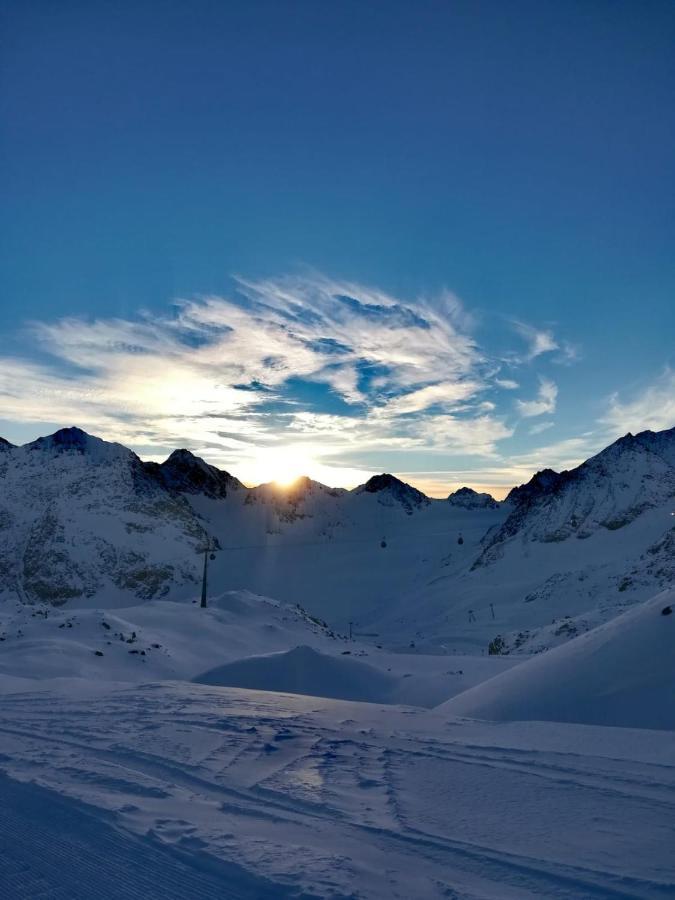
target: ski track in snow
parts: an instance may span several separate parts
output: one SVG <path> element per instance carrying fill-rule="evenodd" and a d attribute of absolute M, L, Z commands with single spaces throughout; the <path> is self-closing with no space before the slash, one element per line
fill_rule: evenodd
<path fill-rule="evenodd" d="M 187 854 L 117 829 L 96 811 L 72 802 L 33 784 L 23 784 L 0 776 L 0 843 L 12 853 L 0 853 L 0 900 L 90 900 L 94 897 L 104 900 L 132 900 L 160 896 L 166 900 L 220 900 L 224 897 L 243 900 L 289 896 L 283 887 L 254 876 L 236 864 Z"/>
<path fill-rule="evenodd" d="M 450 721 L 441 714 L 412 709 L 173 683 L 132 686 L 97 686 L 78 696 L 75 689 L 4 695 L 0 719 L 0 769 L 15 780 L 0 779 L 2 841 L 12 852 L 0 855 L 0 879 L 4 885 L 20 884 L 19 893 L 0 893 L 0 897 L 80 897 L 63 877 L 63 859 L 72 860 L 72 884 L 102 883 L 95 897 L 227 897 L 304 896 L 335 897 L 655 898 L 674 896 L 675 736 L 671 733 L 531 723 L 524 726 Z M 105 859 L 101 867 L 87 875 L 92 852 Z M 58 847 L 47 846 L 57 829 Z"/>

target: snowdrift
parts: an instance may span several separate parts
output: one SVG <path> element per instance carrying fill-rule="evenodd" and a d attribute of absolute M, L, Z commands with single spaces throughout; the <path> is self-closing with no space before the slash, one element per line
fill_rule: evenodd
<path fill-rule="evenodd" d="M 675 729 L 675 589 L 660 594 L 638 607 L 570 642 L 531 659 L 449 700 L 436 709 L 453 716 L 500 721 L 534 720 L 659 729 Z"/>
<path fill-rule="evenodd" d="M 368 664 L 344 657 L 329 656 L 308 646 L 299 646 L 289 651 L 251 657 L 214 668 L 193 679 L 197 683 L 230 687 L 236 687 L 365 702 L 391 703 L 398 681 Z"/>
<path fill-rule="evenodd" d="M 207 668 L 256 654 L 285 650 L 299 644 L 338 645 L 337 639 L 317 621 L 310 618 L 303 611 L 245 591 L 232 591 L 213 598 L 208 609 L 202 609 L 195 603 L 177 603 L 161 600 L 123 609 L 57 609 L 16 604 L 14 610 L 0 616 L 0 678 L 6 675 L 38 679 L 69 677 L 104 680 L 136 681 L 140 680 L 191 679 Z"/>
<path fill-rule="evenodd" d="M 517 663 L 514 657 L 456 657 L 389 653 L 357 640 L 349 642 L 300 609 L 245 591 L 229 591 L 210 599 L 208 609 L 201 609 L 197 602 L 152 601 L 124 609 L 73 609 L 0 604 L 0 692 L 11 689 L 10 679 L 83 679 L 92 684 L 98 681 L 129 682 L 213 678 L 212 684 L 384 703 L 432 707 Z"/>

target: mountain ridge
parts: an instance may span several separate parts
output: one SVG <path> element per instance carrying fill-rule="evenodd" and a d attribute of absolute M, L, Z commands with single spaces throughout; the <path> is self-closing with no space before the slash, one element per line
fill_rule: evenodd
<path fill-rule="evenodd" d="M 34 604 L 119 607 L 154 598 L 188 601 L 196 596 L 201 577 L 200 549 L 208 539 L 217 549 L 208 571 L 212 590 L 248 590 L 304 607 L 344 634 L 352 620 L 401 649 L 413 643 L 438 653 L 448 646 L 475 653 L 499 637 L 500 653 L 532 652 L 556 644 L 595 625 L 668 584 L 675 575 L 675 533 L 670 507 L 675 493 L 675 429 L 625 436 L 569 473 L 542 470 L 501 504 L 465 486 L 444 499 L 432 499 L 386 472 L 351 490 L 330 488 L 303 476 L 287 489 L 271 483 L 251 488 L 184 448 L 173 451 L 162 463 L 144 462 L 132 451 L 71 428 L 19 447 L 0 446 L 0 598 Z"/>
<path fill-rule="evenodd" d="M 182 484 L 187 492 L 202 482 L 206 488 L 209 481 L 222 481 L 224 477 L 232 488 L 254 491 L 259 488 L 279 490 L 285 492 L 292 491 L 294 486 L 270 488 L 275 482 L 263 483 L 249 487 L 243 484 L 235 475 L 210 463 L 186 448 L 175 448 L 163 462 L 144 461 L 132 450 L 119 443 L 105 440 L 89 433 L 76 426 L 68 426 L 24 444 L 16 446 L 0 436 L 0 447 L 8 449 L 31 449 L 50 450 L 57 453 L 71 450 L 83 454 L 105 446 L 133 455 L 141 461 L 149 473 L 156 477 L 165 477 L 168 485 L 172 486 L 172 477 L 175 476 L 175 486 Z M 339 493 L 346 491 L 353 492 L 379 493 L 388 491 L 416 499 L 417 505 L 436 498 L 430 498 L 417 488 L 389 473 L 372 475 L 367 482 L 350 489 L 336 488 L 302 475 L 297 478 L 297 482 L 319 485 L 327 491 Z"/>
<path fill-rule="evenodd" d="M 581 539 L 588 537 L 597 526 L 617 531 L 645 511 L 656 506 L 664 498 L 675 496 L 675 427 L 656 433 L 648 430 L 635 435 L 628 433 L 576 467 L 559 473 L 551 469 L 544 469 L 534 475 L 530 481 L 513 489 L 503 502 L 512 507 L 512 511 L 497 533 L 492 536 L 482 555 L 482 561 L 489 561 L 491 550 L 524 532 L 534 539 L 553 542 L 566 540 L 573 535 Z M 597 484 L 605 485 L 605 496 L 598 496 Z M 640 487 L 637 491 L 630 491 L 631 480 Z M 596 497 L 591 496 L 590 487 L 595 488 Z"/>

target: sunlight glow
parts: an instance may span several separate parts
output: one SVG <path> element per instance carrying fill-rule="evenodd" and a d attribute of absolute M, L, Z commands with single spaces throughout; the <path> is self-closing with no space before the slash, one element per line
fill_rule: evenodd
<path fill-rule="evenodd" d="M 300 448 L 289 446 L 257 450 L 253 466 L 255 470 L 254 479 L 259 483 L 272 481 L 281 487 L 290 487 L 301 475 L 308 475 L 310 471 L 316 468 L 316 460 Z"/>
<path fill-rule="evenodd" d="M 300 477 L 305 476 L 331 487 L 345 487 L 350 488 L 367 480 L 374 473 L 364 470 L 339 466 L 333 466 L 320 462 L 320 448 L 306 444 L 275 447 L 257 448 L 251 460 L 242 459 L 237 468 L 237 474 L 249 486 L 272 482 L 282 488 L 290 488 Z"/>

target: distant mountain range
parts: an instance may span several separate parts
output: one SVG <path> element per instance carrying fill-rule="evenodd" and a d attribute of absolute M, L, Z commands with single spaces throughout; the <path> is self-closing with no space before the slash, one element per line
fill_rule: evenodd
<path fill-rule="evenodd" d="M 209 576 L 214 589 L 244 588 L 301 605 L 338 626 L 351 619 L 393 643 L 484 648 L 498 630 L 504 652 L 548 646 L 611 615 L 653 590 L 670 585 L 675 575 L 675 430 L 627 435 L 568 473 L 544 470 L 511 492 L 502 504 L 465 486 L 444 500 L 432 499 L 390 474 L 377 475 L 352 491 L 331 488 L 303 477 L 286 490 L 270 484 L 247 489 L 238 479 L 180 448 L 161 464 L 144 462 L 128 448 L 101 440 L 77 428 L 67 428 L 17 448 L 0 438 L 0 597 L 7 602 L 121 606 L 152 598 L 188 599 L 196 594 L 201 572 L 200 550 L 208 539 L 218 549 Z"/>

